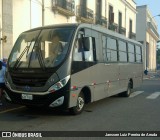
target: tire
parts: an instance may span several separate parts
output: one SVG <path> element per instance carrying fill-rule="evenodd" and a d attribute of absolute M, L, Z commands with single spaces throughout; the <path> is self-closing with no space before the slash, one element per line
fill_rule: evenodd
<path fill-rule="evenodd" d="M 129 97 L 131 94 L 131 82 L 128 83 L 127 91 L 126 91 L 120 94 L 124 97 Z"/>
<path fill-rule="evenodd" d="M 77 115 L 81 113 L 82 112 L 83 112 L 85 105 L 85 100 L 83 92 L 80 92 L 80 93 L 77 99 L 77 105 L 74 107 L 70 108 L 69 112 L 70 110 L 70 114 L 75 115 Z"/>

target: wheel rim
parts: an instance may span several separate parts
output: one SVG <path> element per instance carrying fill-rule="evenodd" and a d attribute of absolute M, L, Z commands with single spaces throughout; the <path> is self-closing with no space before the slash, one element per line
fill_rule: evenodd
<path fill-rule="evenodd" d="M 84 105 L 84 99 L 82 97 L 78 97 L 77 106 L 77 110 L 80 111 L 83 109 Z"/>
<path fill-rule="evenodd" d="M 129 84 L 127 94 L 130 95 L 131 89 Z"/>

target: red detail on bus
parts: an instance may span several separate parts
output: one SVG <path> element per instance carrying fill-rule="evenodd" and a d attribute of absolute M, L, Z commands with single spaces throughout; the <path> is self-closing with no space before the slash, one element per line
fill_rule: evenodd
<path fill-rule="evenodd" d="M 72 94 L 72 97 L 76 97 L 76 94 Z"/>
<path fill-rule="evenodd" d="M 71 90 L 78 90 L 77 86 L 73 86 L 72 85 Z"/>
<path fill-rule="evenodd" d="M 93 82 L 92 85 L 96 85 L 96 82 Z"/>

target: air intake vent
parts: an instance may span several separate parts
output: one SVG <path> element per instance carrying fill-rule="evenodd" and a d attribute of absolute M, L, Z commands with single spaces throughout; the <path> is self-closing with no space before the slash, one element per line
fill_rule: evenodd
<path fill-rule="evenodd" d="M 34 79 L 36 78 L 32 79 L 34 78 L 28 78 L 16 77 L 12 77 L 12 80 L 15 85 L 22 86 L 29 85 L 27 86 L 40 87 L 45 85 L 45 84 L 48 79 L 49 78 L 40 78 Z"/>

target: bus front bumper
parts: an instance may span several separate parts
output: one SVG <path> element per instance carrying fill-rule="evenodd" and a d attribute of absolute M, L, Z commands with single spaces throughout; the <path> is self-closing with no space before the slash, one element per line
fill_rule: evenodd
<path fill-rule="evenodd" d="M 69 91 L 67 87 L 67 84 L 65 87 L 59 90 L 52 93 L 51 93 L 44 95 L 32 95 L 28 94 L 28 95 L 22 93 L 14 92 L 9 89 L 6 87 L 5 86 L 4 92 L 6 100 L 12 103 L 17 104 L 33 106 L 37 106 L 50 107 L 59 107 L 63 109 L 67 109 L 68 108 L 69 100 Z M 29 95 L 33 98 L 24 99 L 24 95 L 28 96 Z"/>

